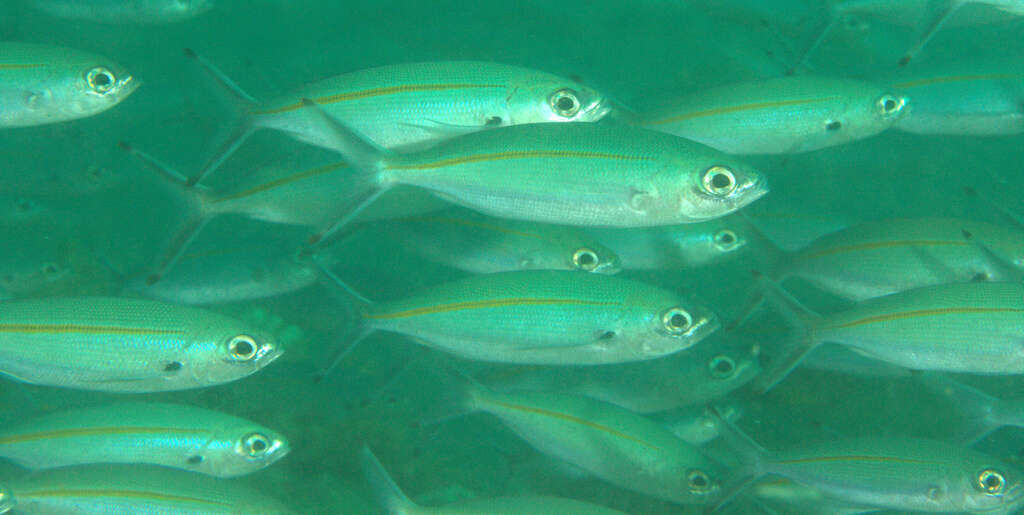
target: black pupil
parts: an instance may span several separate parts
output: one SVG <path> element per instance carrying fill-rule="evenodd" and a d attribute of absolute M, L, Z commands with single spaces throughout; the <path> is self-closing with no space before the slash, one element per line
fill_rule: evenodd
<path fill-rule="evenodd" d="M 95 76 L 94 80 L 94 84 L 101 87 L 109 85 L 112 81 L 110 75 L 104 73 L 100 73 Z"/>
<path fill-rule="evenodd" d="M 576 103 L 571 97 L 562 97 L 557 100 L 556 105 L 559 110 L 564 111 L 570 111 L 575 107 Z"/>
<path fill-rule="evenodd" d="M 730 178 L 725 174 L 715 174 L 712 178 L 711 183 L 714 188 L 718 189 L 727 188 L 732 182 Z"/>
<path fill-rule="evenodd" d="M 998 477 L 994 475 L 991 475 L 987 476 L 985 481 L 986 485 L 990 488 L 994 488 L 998 486 L 1000 481 Z"/>
<path fill-rule="evenodd" d="M 703 487 L 707 485 L 707 479 L 702 475 L 697 474 L 691 478 L 691 482 L 694 486 L 699 487 Z"/>
<path fill-rule="evenodd" d="M 592 265 L 596 260 L 595 256 L 591 253 L 585 252 L 586 253 L 581 253 L 578 257 L 579 264 L 585 266 Z"/>
<path fill-rule="evenodd" d="M 247 356 L 252 354 L 253 350 L 253 346 L 249 343 L 245 341 L 240 341 L 235 344 L 235 354 L 242 356 Z"/>
<path fill-rule="evenodd" d="M 715 367 L 718 372 L 725 373 L 729 373 L 733 368 L 732 364 L 729 360 L 725 359 L 721 359 L 716 363 Z"/>
<path fill-rule="evenodd" d="M 684 327 L 687 325 L 687 321 L 686 317 L 680 314 L 675 314 L 670 317 L 670 322 L 673 327 Z"/>
<path fill-rule="evenodd" d="M 887 100 L 883 103 L 885 111 L 890 111 L 894 109 L 896 105 L 896 101 L 889 99 L 891 100 Z"/>
<path fill-rule="evenodd" d="M 180 370 L 183 366 L 181 362 L 174 361 L 166 364 L 164 368 L 164 372 L 171 372 L 175 371 Z"/>
<path fill-rule="evenodd" d="M 257 439 L 252 442 L 252 449 L 257 452 L 260 452 L 266 449 L 267 445 L 263 440 Z"/>
<path fill-rule="evenodd" d="M 831 121 L 826 125 L 826 129 L 829 131 L 835 131 L 840 129 L 842 125 L 839 121 Z"/>
<path fill-rule="evenodd" d="M 727 244 L 731 244 L 734 240 L 733 236 L 729 233 L 723 233 L 720 238 L 721 242 Z"/>

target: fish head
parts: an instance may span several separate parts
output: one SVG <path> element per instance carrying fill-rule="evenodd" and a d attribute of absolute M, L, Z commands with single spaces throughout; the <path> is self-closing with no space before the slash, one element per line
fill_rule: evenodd
<path fill-rule="evenodd" d="M 279 357 L 284 351 L 274 338 L 258 332 L 229 330 L 221 332 L 222 336 L 216 341 L 211 358 L 197 360 L 191 370 L 198 385 L 205 386 L 220 384 L 237 380 L 255 373 Z"/>
<path fill-rule="evenodd" d="M 207 446 L 196 454 L 188 457 L 188 463 L 193 466 L 195 471 L 222 478 L 242 476 L 262 469 L 278 461 L 290 452 L 290 446 L 286 438 L 272 430 L 249 423 L 241 421 L 237 424 L 231 424 L 218 430 Z"/>
<path fill-rule="evenodd" d="M 605 274 L 614 274 L 621 271 L 621 264 L 618 256 L 614 251 L 595 241 L 591 241 L 571 246 L 564 254 L 567 259 L 568 269 Z"/>
<path fill-rule="evenodd" d="M 973 513 L 981 513 L 993 511 L 1003 512 L 1013 506 L 1018 506 L 1024 502 L 1024 479 L 1020 473 L 1007 465 L 996 463 L 991 463 L 986 465 L 977 465 L 972 468 L 964 469 L 965 473 L 961 475 L 961 484 L 958 489 L 963 495 L 962 509 Z"/>
<path fill-rule="evenodd" d="M 873 136 L 893 126 L 910 108 L 908 97 L 870 85 L 854 83 L 846 86 L 847 91 L 838 97 L 823 114 L 823 118 L 812 120 L 821 125 L 808 128 L 809 132 L 807 137 L 790 151 L 809 151 L 859 140 Z"/>
<path fill-rule="evenodd" d="M 699 160 L 699 165 L 691 158 L 683 158 L 667 167 L 652 179 L 653 191 L 660 192 L 660 205 L 649 209 L 652 218 L 679 223 L 691 223 L 709 220 L 723 216 L 745 207 L 769 191 L 766 179 L 758 171 L 724 155 Z"/>
<path fill-rule="evenodd" d="M 672 232 L 669 240 L 677 254 L 683 257 L 686 263 L 696 266 L 714 263 L 728 257 L 736 256 L 747 244 L 748 240 L 741 226 L 732 223 L 727 219 L 722 219 L 695 225 L 681 226 L 678 231 Z"/>
<path fill-rule="evenodd" d="M 67 114 L 74 118 L 86 117 L 100 113 L 115 106 L 127 98 L 140 86 L 141 82 L 132 75 L 123 67 L 106 59 L 82 53 L 73 63 L 77 75 L 73 75 L 61 103 Z"/>
<path fill-rule="evenodd" d="M 575 81 L 547 74 L 527 74 L 512 81 L 506 100 L 510 125 L 533 123 L 562 122 L 597 122 L 611 111 L 609 99 L 599 92 Z"/>
<path fill-rule="evenodd" d="M 696 344 L 719 328 L 720 322 L 717 316 L 707 308 L 679 299 L 661 299 L 649 298 L 638 305 L 643 306 L 643 326 L 635 341 L 639 343 L 636 351 L 642 359 L 652 359 L 672 354 L 688 348 Z"/>
<path fill-rule="evenodd" d="M 706 389 L 722 395 L 750 381 L 761 372 L 758 349 L 737 345 L 717 345 L 715 351 L 707 355 L 704 368 L 706 374 L 700 384 L 707 385 Z"/>

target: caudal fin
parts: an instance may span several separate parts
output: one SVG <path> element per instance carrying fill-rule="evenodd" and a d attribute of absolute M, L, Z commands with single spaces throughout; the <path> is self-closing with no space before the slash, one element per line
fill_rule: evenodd
<path fill-rule="evenodd" d="M 322 260 L 318 254 L 303 258 L 311 260 L 315 268 L 327 282 L 336 287 L 336 291 L 340 293 L 343 298 L 342 305 L 349 312 L 355 323 L 353 332 L 355 335 L 348 344 L 340 347 L 331 360 L 329 365 L 316 375 L 315 382 L 320 382 L 335 368 L 370 334 L 374 332 L 374 328 L 364 323 L 364 315 L 372 304 L 371 301 L 352 288 L 334 273 Z"/>
<path fill-rule="evenodd" d="M 926 11 L 927 19 L 924 29 L 918 39 L 913 46 L 904 53 L 899 62 L 899 66 L 905 66 L 916 56 L 957 10 L 969 0 L 946 0 L 938 1 L 934 0 L 925 7 Z"/>
<path fill-rule="evenodd" d="M 807 65 L 810 58 L 817 50 L 825 39 L 831 32 L 836 25 L 841 15 L 833 9 L 829 7 L 828 21 L 810 45 L 804 49 L 796 63 L 785 72 L 785 75 L 793 75 L 798 71 Z"/>
<path fill-rule="evenodd" d="M 723 486 L 721 494 L 714 504 L 707 509 L 704 513 L 713 513 L 719 511 L 745 490 L 754 482 L 765 475 L 763 463 L 768 452 L 758 444 L 719 411 L 718 407 L 710 406 L 707 414 L 716 420 L 719 429 L 720 437 L 731 450 L 736 453 L 741 465 L 736 471 L 735 475 Z"/>
<path fill-rule="evenodd" d="M 252 113 L 259 102 L 248 94 L 236 83 L 209 61 L 194 51 L 186 48 L 184 52 L 185 56 L 197 62 L 206 73 L 220 86 L 219 90 L 233 108 L 235 112 L 234 119 L 225 134 L 218 139 L 220 143 L 211 158 L 205 163 L 196 176 L 189 178 L 186 183 L 193 185 L 197 184 L 210 175 L 226 161 L 245 141 L 258 127 L 253 123 Z"/>
<path fill-rule="evenodd" d="M 804 358 L 810 352 L 820 344 L 814 334 L 814 328 L 819 323 L 820 317 L 805 307 L 777 284 L 762 276 L 754 278 L 761 283 L 761 290 L 765 292 L 765 298 L 792 329 L 792 334 L 788 340 L 774 356 L 761 375 L 752 382 L 754 390 L 762 393 L 766 392 L 786 377 Z"/>
<path fill-rule="evenodd" d="M 393 515 L 406 515 L 411 513 L 419 507 L 407 497 L 377 458 L 368 447 L 364 446 L 360 452 L 360 460 L 365 478 L 370 485 L 380 504 L 387 513 Z"/>
<path fill-rule="evenodd" d="M 191 185 L 184 176 L 146 153 L 122 141 L 119 146 L 149 168 L 158 174 L 178 197 L 185 212 L 185 221 L 178 231 L 169 241 L 157 265 L 152 273 L 146 280 L 146 285 L 153 285 L 170 271 L 210 219 L 209 202 L 205 192 L 200 187 Z"/>

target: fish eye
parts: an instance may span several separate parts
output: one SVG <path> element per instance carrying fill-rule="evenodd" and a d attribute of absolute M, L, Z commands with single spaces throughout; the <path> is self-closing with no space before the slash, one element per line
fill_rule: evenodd
<path fill-rule="evenodd" d="M 692 327 L 693 323 L 693 318 L 688 312 L 678 307 L 667 309 L 662 315 L 662 322 L 665 329 L 671 334 L 679 335 L 684 333 Z"/>
<path fill-rule="evenodd" d="M 267 454 L 272 447 L 270 438 L 260 433 L 250 433 L 242 438 L 241 442 L 241 448 L 244 454 L 252 458 L 260 458 Z"/>
<path fill-rule="evenodd" d="M 885 95 L 878 99 L 877 104 L 883 115 L 891 115 L 901 110 L 905 104 L 905 99 L 901 97 L 894 97 L 890 95 Z"/>
<path fill-rule="evenodd" d="M 90 89 L 97 93 L 104 94 L 112 90 L 116 84 L 116 77 L 114 73 L 105 67 L 96 67 L 91 69 L 87 72 L 85 77 Z"/>
<path fill-rule="evenodd" d="M 250 336 L 244 334 L 233 337 L 228 343 L 227 347 L 232 359 L 239 361 L 249 361 L 255 358 L 258 353 L 258 348 L 254 339 Z"/>
<path fill-rule="evenodd" d="M 842 123 L 837 120 L 829 120 L 825 126 L 826 130 L 832 132 L 837 131 L 842 128 Z"/>
<path fill-rule="evenodd" d="M 587 271 L 592 271 L 599 265 L 599 259 L 595 252 L 587 248 L 580 248 L 575 251 L 572 256 L 573 264 L 579 269 Z"/>
<path fill-rule="evenodd" d="M 692 493 L 705 493 L 711 489 L 712 483 L 708 475 L 700 470 L 694 469 L 689 471 L 688 470 L 686 477 L 688 486 Z"/>
<path fill-rule="evenodd" d="M 713 376 L 724 379 L 731 377 L 736 369 L 736 366 L 734 360 L 728 356 L 720 355 L 711 359 L 709 363 L 709 369 Z"/>
<path fill-rule="evenodd" d="M 985 469 L 978 473 L 976 479 L 977 483 L 976 486 L 983 492 L 989 495 L 1002 495 L 1006 482 L 1005 477 L 999 471 L 992 469 Z"/>
<path fill-rule="evenodd" d="M 715 196 L 723 197 L 728 195 L 735 191 L 737 185 L 735 177 L 730 169 L 724 166 L 716 165 L 707 169 L 704 173 L 702 181 L 704 190 L 708 193 Z"/>
<path fill-rule="evenodd" d="M 555 92 L 550 96 L 549 101 L 550 105 L 556 114 L 565 118 L 570 118 L 574 116 L 579 112 L 581 106 L 576 92 L 570 89 L 562 89 Z"/>
<path fill-rule="evenodd" d="M 714 239 L 716 246 L 723 250 L 729 250 L 733 248 L 738 240 L 736 235 L 732 230 L 724 229 L 715 234 Z"/>

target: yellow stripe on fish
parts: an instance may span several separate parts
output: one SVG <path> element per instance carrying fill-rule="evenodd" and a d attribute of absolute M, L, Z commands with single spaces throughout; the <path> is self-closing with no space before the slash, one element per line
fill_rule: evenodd
<path fill-rule="evenodd" d="M 645 441 L 607 426 L 571 415 L 556 412 L 535 407 L 518 405 L 499 401 L 490 401 L 497 405 L 509 409 L 556 418 L 567 421 L 573 422 L 629 440 L 654 450 L 660 450 L 657 446 Z"/>
<path fill-rule="evenodd" d="M 0 63 L 0 70 L 10 70 L 31 69 L 45 67 L 48 65 L 44 64 L 32 64 L 10 63 Z"/>
<path fill-rule="evenodd" d="M 797 99 L 745 104 L 732 106 L 721 107 L 688 113 L 674 116 L 658 120 L 654 120 L 645 122 L 646 125 L 657 125 L 670 123 L 697 118 L 744 111 L 808 104 L 831 101 L 840 99 L 841 97 L 834 96 L 808 99 Z"/>
<path fill-rule="evenodd" d="M 384 87 L 311 98 L 314 102 L 321 105 L 387 95 L 413 92 L 459 90 L 458 89 L 494 88 L 505 88 L 505 85 L 489 84 L 414 84 L 397 86 Z M 278 108 L 256 111 L 256 115 L 276 114 L 298 110 L 304 107 L 301 101 Z"/>
<path fill-rule="evenodd" d="M 978 74 L 976 75 L 963 75 L 936 77 L 914 80 L 901 83 L 893 84 L 892 87 L 903 89 L 936 84 L 958 82 L 964 82 L 978 80 L 1015 80 L 1023 77 L 1018 74 Z"/>
<path fill-rule="evenodd" d="M 852 327 L 879 322 L 885 322 L 910 318 L 938 315 L 973 314 L 998 313 L 1024 313 L 1024 309 L 1020 308 L 996 308 L 974 307 L 952 307 L 948 308 L 941 308 L 909 311 L 868 317 L 840 324 L 828 326 L 829 329 L 839 329 Z"/>
<path fill-rule="evenodd" d="M 388 169 L 416 170 L 433 169 L 462 164 L 513 159 L 548 158 L 582 158 L 605 159 L 632 161 L 646 160 L 648 157 L 596 152 L 574 151 L 515 151 L 498 153 L 482 154 L 446 159 L 427 163 L 403 165 L 389 165 Z"/>
<path fill-rule="evenodd" d="M 231 508 L 232 504 L 200 498 L 152 492 L 131 490 L 97 489 L 53 489 L 51 490 L 19 491 L 19 497 L 91 497 L 100 498 L 104 497 L 133 498 L 172 502 L 186 502 Z"/>
<path fill-rule="evenodd" d="M 966 246 L 970 245 L 967 241 L 961 240 L 957 241 L 949 240 L 901 240 L 897 241 L 889 241 L 871 242 L 840 246 L 825 249 L 801 256 L 797 259 L 803 260 L 807 260 L 850 252 L 887 248 L 920 246 L 924 247 L 945 246 Z"/>
<path fill-rule="evenodd" d="M 41 334 L 45 333 L 60 334 L 78 333 L 83 334 L 110 334 L 140 336 L 138 335 L 186 335 L 185 330 L 113 326 L 97 326 L 78 324 L 0 324 L 0 333 L 18 333 Z"/>
<path fill-rule="evenodd" d="M 71 437 L 95 436 L 113 434 L 198 434 L 209 433 L 210 430 L 167 427 L 94 427 L 92 428 L 73 428 L 5 436 L 0 437 L 0 445 L 9 444 L 14 444 L 32 441 Z"/>
<path fill-rule="evenodd" d="M 369 313 L 362 315 L 368 319 L 395 319 L 473 309 L 515 306 L 552 305 L 577 305 L 610 306 L 619 305 L 615 302 L 579 300 L 575 299 L 518 298 L 509 298 L 507 299 L 492 299 L 445 304 L 416 308 L 390 313 Z"/>
<path fill-rule="evenodd" d="M 214 202 L 220 202 L 239 199 L 304 179 L 332 172 L 343 168 L 347 168 L 349 164 L 342 162 L 338 162 L 295 173 L 239 192 L 234 193 L 215 199 Z"/>

